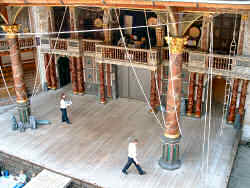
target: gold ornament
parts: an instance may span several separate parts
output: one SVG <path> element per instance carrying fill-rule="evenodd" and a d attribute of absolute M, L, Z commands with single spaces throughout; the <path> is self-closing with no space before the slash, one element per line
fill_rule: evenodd
<path fill-rule="evenodd" d="M 165 37 L 165 39 L 169 45 L 170 53 L 173 54 L 182 54 L 184 49 L 184 45 L 188 43 L 187 42 L 188 37 Z"/>
<path fill-rule="evenodd" d="M 18 31 L 20 27 L 20 25 L 3 25 L 1 26 L 3 30 L 3 31 L 7 33 L 8 38 L 15 38 L 16 36 L 15 35 Z"/>
<path fill-rule="evenodd" d="M 103 22 L 100 18 L 96 18 L 98 19 L 95 19 L 94 24 L 97 28 L 99 28 L 103 26 Z"/>
<path fill-rule="evenodd" d="M 180 133 L 178 131 L 178 133 L 174 135 L 165 133 L 164 134 L 165 137 L 175 139 L 175 138 L 179 138 L 180 137 Z"/>
<path fill-rule="evenodd" d="M 248 15 L 242 15 L 242 18 L 245 22 L 248 18 Z"/>

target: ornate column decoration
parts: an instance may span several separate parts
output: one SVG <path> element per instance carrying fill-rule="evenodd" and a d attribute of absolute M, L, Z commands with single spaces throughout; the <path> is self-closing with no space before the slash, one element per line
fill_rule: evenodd
<path fill-rule="evenodd" d="M 104 8 L 103 21 L 103 29 L 105 29 L 104 32 L 104 43 L 107 44 L 111 44 L 111 30 L 107 30 L 111 28 L 110 17 L 111 17 L 110 10 L 109 8 Z M 112 96 L 111 79 L 111 66 L 110 64 L 106 64 L 107 72 L 106 70 L 107 78 L 107 96 L 111 98 Z"/>
<path fill-rule="evenodd" d="M 78 94 L 83 95 L 85 91 L 84 84 L 83 69 L 82 57 L 78 57 L 77 60 L 77 74 L 78 90 Z"/>
<path fill-rule="evenodd" d="M 52 84 L 51 80 L 50 71 L 49 58 L 50 60 L 49 54 L 44 54 L 44 58 L 45 64 L 44 63 L 46 74 L 47 86 L 50 90 L 52 88 Z"/>
<path fill-rule="evenodd" d="M 196 104 L 196 108 L 195 117 L 199 118 L 200 116 L 201 118 L 202 106 L 202 101 L 203 85 L 203 81 L 204 75 L 200 73 L 199 72 L 198 83 L 197 93 L 196 97 L 197 95 Z"/>
<path fill-rule="evenodd" d="M 56 90 L 57 86 L 56 70 L 55 62 L 55 58 L 53 54 L 49 55 L 49 56 L 51 59 L 51 63 L 47 72 L 50 74 L 51 82 L 51 89 Z"/>
<path fill-rule="evenodd" d="M 236 107 L 237 98 L 239 83 L 239 79 L 235 79 L 234 81 L 232 94 L 231 103 L 229 109 L 228 119 L 228 123 L 233 123 L 235 119 L 235 115 Z"/>
<path fill-rule="evenodd" d="M 151 107 L 150 112 L 156 111 L 155 110 L 155 102 L 156 98 L 155 100 L 156 96 L 156 86 L 155 75 L 155 71 L 151 71 L 151 84 L 150 99 L 150 105 Z"/>
<path fill-rule="evenodd" d="M 180 168 L 181 162 L 179 156 L 179 146 L 181 137 L 178 123 L 180 116 L 181 95 L 182 87 L 182 79 L 181 75 L 182 69 L 182 56 L 184 48 L 184 44 L 186 44 L 187 40 L 186 38 L 178 37 L 169 37 L 171 38 L 166 37 L 167 42 L 169 43 L 170 55 L 169 67 L 168 88 L 166 100 L 167 102 L 166 111 L 166 119 L 165 132 L 162 138 L 162 156 L 159 162 L 160 166 L 165 169 L 172 170 Z"/>
<path fill-rule="evenodd" d="M 190 74 L 189 87 L 188 103 L 187 108 L 187 115 L 190 116 L 191 116 L 193 112 L 194 96 L 195 83 L 196 79 L 196 74 L 195 72 L 191 72 Z"/>
<path fill-rule="evenodd" d="M 100 81 L 99 79 L 100 83 L 100 87 L 99 85 L 100 89 L 99 87 L 100 93 L 100 103 L 105 104 L 106 100 L 105 99 L 105 91 L 104 76 L 104 68 L 103 63 L 99 63 L 99 69 Z"/>
<path fill-rule="evenodd" d="M 243 80 L 243 82 L 241 92 L 240 100 L 239 109 L 239 113 L 241 117 L 241 120 L 243 120 L 245 109 L 245 104 L 247 92 L 248 84 L 248 80 Z"/>
<path fill-rule="evenodd" d="M 70 57 L 70 64 L 71 78 L 73 93 L 74 94 L 78 94 L 78 86 L 77 77 L 76 62 L 76 58 L 74 57 Z"/>
<path fill-rule="evenodd" d="M 16 95 L 16 101 L 20 119 L 23 123 L 27 123 L 29 120 L 30 110 L 30 106 L 29 102 L 27 98 L 27 94 L 25 86 L 24 79 L 23 67 L 21 62 L 20 55 L 18 40 L 17 35 L 14 35 L 18 32 L 19 28 L 19 25 L 5 25 L 1 27 L 3 28 L 3 29 L 7 34 L 9 47 L 10 49 L 10 56 L 12 69 L 14 84 Z"/>
<path fill-rule="evenodd" d="M 241 22 L 239 34 L 239 38 L 237 48 L 237 55 L 242 55 L 243 51 L 244 38 L 245 28 L 247 22 L 248 16 L 246 15 L 242 15 L 241 18 Z"/>

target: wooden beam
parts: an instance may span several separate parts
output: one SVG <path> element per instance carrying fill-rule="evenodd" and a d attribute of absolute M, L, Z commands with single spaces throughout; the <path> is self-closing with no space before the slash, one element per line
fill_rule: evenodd
<path fill-rule="evenodd" d="M 8 6 L 89 6 L 106 7 L 113 8 L 111 7 L 118 8 L 133 8 L 146 9 L 157 9 L 166 10 L 166 7 L 172 6 L 176 7 L 180 7 L 199 8 L 197 9 L 206 8 L 227 9 L 231 9 L 236 10 L 234 9 L 245 10 L 250 10 L 250 4 L 223 4 L 209 3 L 205 3 L 197 2 L 199 3 L 187 2 L 155 2 L 143 0 L 139 1 L 129 0 L 115 0 L 117 1 L 109 0 L 55 0 L 51 0 L 47 1 L 41 0 L 27 0 L 29 1 L 23 0 L 1 0 L 0 7 L 1 5 Z"/>

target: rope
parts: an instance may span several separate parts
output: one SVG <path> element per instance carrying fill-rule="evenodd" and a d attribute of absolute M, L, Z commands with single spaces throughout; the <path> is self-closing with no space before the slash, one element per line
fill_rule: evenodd
<path fill-rule="evenodd" d="M 6 82 L 5 77 L 3 73 L 2 67 L 0 64 L 0 70 L 2 77 L 2 78 L 4 82 L 5 87 L 8 94 L 9 98 L 13 104 L 14 102 L 15 104 L 15 101 L 12 97 L 9 91 L 9 89 Z"/>
<path fill-rule="evenodd" d="M 62 29 L 62 26 L 65 18 L 66 12 L 66 11 L 68 7 L 65 7 L 65 9 L 63 17 L 59 30 L 56 40 L 56 41 L 52 50 L 54 50 L 57 44 L 61 29 Z M 52 55 L 51 55 L 48 63 L 46 67 L 45 68 L 45 75 L 48 70 L 50 63 L 51 65 L 52 59 Z M 32 97 L 36 95 L 38 93 L 40 85 L 41 85 L 41 81 L 38 86 L 35 94 L 33 95 L 32 93 Z M 35 89 L 35 84 L 34 87 Z"/>
<path fill-rule="evenodd" d="M 128 52 L 128 51 L 124 37 L 124 35 L 123 35 L 119 20 L 119 18 L 116 11 L 115 12 L 117 20 L 118 25 L 119 23 L 120 32 L 122 39 L 125 49 L 130 65 L 131 66 L 135 76 L 138 84 L 144 96 L 148 106 L 152 108 L 150 105 L 150 104 L 144 90 L 140 80 L 138 77 L 138 76 L 136 72 L 130 56 Z M 158 123 L 163 130 L 165 129 L 164 126 L 163 127 L 160 121 L 156 115 L 154 111 L 152 111 L 154 116 L 156 119 Z"/>
<path fill-rule="evenodd" d="M 146 11 L 144 10 L 145 19 L 147 27 L 147 33 L 149 41 L 150 52 L 150 56 L 152 59 L 152 48 L 150 36 L 149 31 L 147 19 Z M 158 74 L 157 76 L 156 72 L 154 72 L 154 76 L 156 81 L 156 86 L 158 95 L 159 103 L 160 101 L 160 106 L 162 109 L 162 105 L 161 101 L 159 88 L 158 83 Z M 163 110 L 161 110 L 162 117 L 164 124 L 165 126 L 166 124 L 166 123 Z"/>

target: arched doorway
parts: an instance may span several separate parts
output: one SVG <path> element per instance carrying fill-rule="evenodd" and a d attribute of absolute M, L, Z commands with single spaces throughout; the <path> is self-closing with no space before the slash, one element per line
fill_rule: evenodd
<path fill-rule="evenodd" d="M 60 83 L 60 87 L 62 87 L 68 84 L 69 82 L 70 84 L 70 71 L 69 64 L 70 62 L 68 58 L 66 57 L 60 57 L 58 60 L 58 70 Z"/>

